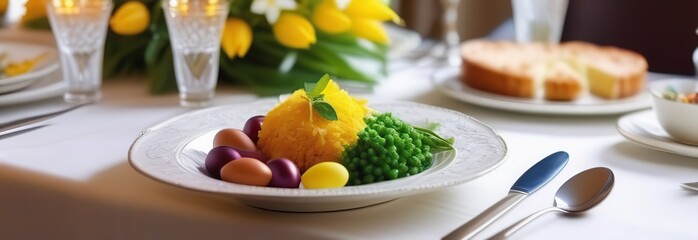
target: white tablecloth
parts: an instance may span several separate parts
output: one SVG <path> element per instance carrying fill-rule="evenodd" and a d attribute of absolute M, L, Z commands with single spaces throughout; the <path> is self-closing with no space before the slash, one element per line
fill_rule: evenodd
<path fill-rule="evenodd" d="M 127 161 L 127 150 L 140 131 L 191 109 L 179 107 L 176 94 L 153 96 L 148 94 L 147 85 L 141 77 L 123 77 L 107 80 L 103 86 L 104 98 L 99 104 L 86 106 L 48 121 L 51 125 L 28 133 L 0 140 L 0 239 L 191 239 L 195 238 L 256 239 L 266 238 L 289 239 L 437 239 L 476 215 L 505 195 L 513 182 L 530 166 L 548 154 L 560 150 L 570 152 L 570 162 L 556 178 L 526 199 L 476 238 L 484 238 L 538 209 L 551 206 L 558 187 L 571 176 L 588 168 L 602 166 L 612 169 L 616 177 L 615 187 L 605 201 L 579 218 L 553 214 L 542 216 L 514 236 L 521 239 L 698 239 L 698 194 L 680 189 L 678 183 L 698 180 L 698 159 L 680 156 L 648 149 L 625 140 L 614 128 L 618 116 L 570 117 L 520 114 L 478 107 L 451 99 L 434 90 L 428 79 L 429 70 L 409 69 L 395 74 L 378 86 L 371 97 L 419 102 L 457 110 L 480 120 L 496 129 L 508 144 L 509 152 L 506 161 L 492 172 L 470 182 L 443 190 L 402 198 L 375 206 L 347 211 L 320 213 L 287 213 L 256 209 L 223 197 L 176 188 L 142 176 L 130 167 Z M 42 101 L 0 109 L 0 123 L 24 116 L 58 109 L 68 106 L 58 97 Z M 253 101 L 258 97 L 241 89 L 222 87 L 216 99 L 216 105 Z"/>

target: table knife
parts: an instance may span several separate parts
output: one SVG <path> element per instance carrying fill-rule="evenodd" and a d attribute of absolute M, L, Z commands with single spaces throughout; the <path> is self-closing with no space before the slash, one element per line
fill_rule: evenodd
<path fill-rule="evenodd" d="M 0 124 L 0 136 L 12 135 L 18 131 L 14 131 L 23 127 L 46 120 L 81 107 L 88 104 L 81 104 L 79 105 L 75 105 L 68 108 L 53 112 L 25 118 L 5 123 Z M 40 128 L 39 126 L 35 127 L 27 128 L 26 130 L 33 129 L 31 130 Z M 25 130 L 18 130 L 23 131 Z"/>
<path fill-rule="evenodd" d="M 510 189 L 508 195 L 471 220 L 457 228 L 447 235 L 442 239 L 470 239 L 513 207 L 527 196 L 540 188 L 552 179 L 561 171 L 568 161 L 569 157 L 569 153 L 562 151 L 558 151 L 542 159 L 522 174 Z"/>

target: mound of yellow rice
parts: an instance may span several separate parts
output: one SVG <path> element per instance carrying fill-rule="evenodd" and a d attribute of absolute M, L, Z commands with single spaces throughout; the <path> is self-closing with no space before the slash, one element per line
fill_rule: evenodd
<path fill-rule="evenodd" d="M 332 121 L 325 119 L 314 110 L 304 89 L 298 90 L 268 113 L 265 118 L 259 135 L 258 148 L 271 158 L 287 158 L 295 163 L 301 172 L 320 162 L 339 162 L 341 154 L 345 146 L 355 143 L 358 139 L 357 133 L 366 127 L 363 119 L 367 114 L 369 110 L 365 105 L 366 101 L 354 99 L 331 80 L 328 85 L 322 93 L 325 100 L 335 109 L 338 120 Z"/>

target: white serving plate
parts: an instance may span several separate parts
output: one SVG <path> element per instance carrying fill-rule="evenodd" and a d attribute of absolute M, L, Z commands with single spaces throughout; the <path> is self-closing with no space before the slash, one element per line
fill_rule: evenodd
<path fill-rule="evenodd" d="M 195 111 L 178 116 L 145 130 L 134 142 L 129 151 L 129 161 L 132 167 L 142 174 L 164 183 L 188 189 L 228 196 L 251 206 L 273 210 L 297 212 L 312 212 L 344 210 L 368 206 L 385 202 L 401 197 L 440 189 L 463 183 L 485 174 L 500 165 L 506 157 L 507 147 L 503 139 L 490 127 L 462 113 L 432 106 L 406 102 L 394 102 L 371 104 L 372 108 L 382 112 L 390 112 L 411 124 L 420 125 L 428 121 L 443 124 L 436 132 L 442 135 L 454 137 L 456 151 L 452 151 L 435 154 L 433 166 L 420 174 L 396 180 L 364 185 L 330 189 L 291 189 L 249 186 L 226 182 L 209 177 L 203 164 L 205 155 L 212 147 L 212 140 L 214 133 L 223 128 L 241 128 L 249 117 L 265 114 L 278 103 L 278 99 L 266 99 L 251 103 L 216 107 Z"/>
<path fill-rule="evenodd" d="M 485 107 L 516 112 L 541 114 L 564 115 L 606 115 L 617 114 L 649 108 L 651 104 L 649 92 L 643 91 L 634 96 L 626 98 L 614 100 L 605 99 L 586 94 L 573 101 L 551 101 L 543 99 L 530 99 L 511 97 L 490 93 L 472 88 L 464 84 L 460 80 L 460 68 L 443 68 L 436 71 L 432 76 L 432 82 L 437 89 L 448 96 L 461 101 Z"/>
<path fill-rule="evenodd" d="M 0 53 L 6 54 L 5 58 L 1 61 L 3 65 L 9 62 L 17 62 L 26 60 L 45 54 L 42 60 L 38 62 L 34 69 L 26 73 L 10 77 L 0 75 L 0 93 L 5 93 L 19 90 L 28 86 L 37 81 L 58 70 L 59 66 L 58 53 L 55 48 L 44 45 L 28 43 L 23 43 L 11 41 L 0 41 Z"/>

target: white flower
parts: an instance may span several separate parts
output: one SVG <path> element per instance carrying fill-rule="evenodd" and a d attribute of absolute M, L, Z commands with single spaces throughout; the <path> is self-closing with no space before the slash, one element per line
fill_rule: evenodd
<path fill-rule="evenodd" d="M 350 0 L 335 0 L 335 3 L 338 8 L 338 9 L 342 10 L 346 9 L 346 8 L 349 4 L 352 1 Z"/>
<path fill-rule="evenodd" d="M 274 24 L 278 19 L 282 10 L 295 10 L 297 7 L 297 3 L 293 0 L 253 0 L 250 11 L 257 14 L 264 14 L 267 20 L 270 24 Z"/>

